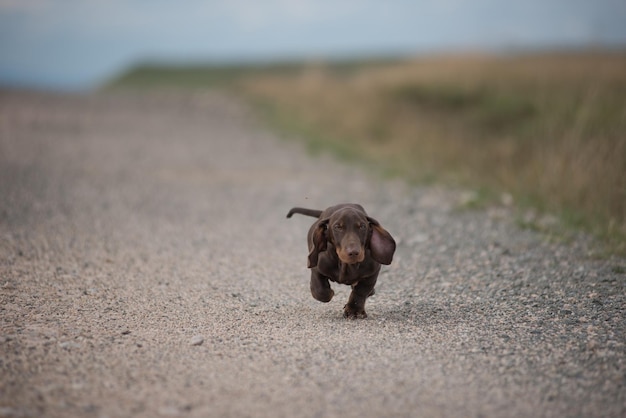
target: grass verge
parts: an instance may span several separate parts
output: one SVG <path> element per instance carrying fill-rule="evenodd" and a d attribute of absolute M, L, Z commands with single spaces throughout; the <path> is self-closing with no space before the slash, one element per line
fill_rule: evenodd
<path fill-rule="evenodd" d="M 626 254 L 626 52 L 586 52 L 504 56 L 465 55 L 430 57 L 399 61 L 379 61 L 331 64 L 293 64 L 251 67 L 139 69 L 118 80 L 116 86 L 147 87 L 173 85 L 198 88 L 225 85 L 250 99 L 273 126 L 293 136 L 305 139 L 311 151 L 329 150 L 343 159 L 365 161 L 387 175 L 396 175 L 418 183 L 437 181 L 483 190 L 481 196 L 510 195 L 518 206 L 557 215 L 564 225 L 593 232 L 607 245 L 611 253 Z"/>

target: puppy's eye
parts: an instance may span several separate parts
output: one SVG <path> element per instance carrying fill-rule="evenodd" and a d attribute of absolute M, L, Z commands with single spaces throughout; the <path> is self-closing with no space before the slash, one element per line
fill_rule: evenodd
<path fill-rule="evenodd" d="M 343 225 L 339 224 L 335 224 L 333 227 L 334 229 L 339 231 L 343 230 Z"/>
<path fill-rule="evenodd" d="M 366 224 L 362 223 L 360 224 L 359 225 L 359 229 L 361 230 L 365 230 L 366 228 Z"/>

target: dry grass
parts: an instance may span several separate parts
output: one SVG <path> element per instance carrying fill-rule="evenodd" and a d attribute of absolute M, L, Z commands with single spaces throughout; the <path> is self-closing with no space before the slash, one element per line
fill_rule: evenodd
<path fill-rule="evenodd" d="M 347 157 L 356 157 L 380 165 L 387 171 L 418 181 L 435 179 L 511 193 L 521 203 L 562 214 L 569 223 L 578 223 L 611 240 L 616 251 L 625 252 L 626 220 L 626 53 L 573 53 L 514 56 L 445 56 L 338 70 L 331 65 L 311 65 L 300 71 L 277 76 L 267 73 L 241 79 L 239 89 L 265 107 L 277 125 L 308 138 L 312 147 L 327 147 Z"/>

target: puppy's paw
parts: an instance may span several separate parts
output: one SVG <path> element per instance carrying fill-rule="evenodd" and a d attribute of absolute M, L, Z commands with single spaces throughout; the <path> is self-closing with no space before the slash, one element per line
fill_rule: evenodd
<path fill-rule="evenodd" d="M 348 304 L 347 303 L 344 307 L 344 317 L 348 319 L 362 319 L 367 318 L 367 315 L 364 309 L 364 308 L 355 307 L 355 306 Z"/>
<path fill-rule="evenodd" d="M 329 289 L 316 290 L 312 289 L 312 294 L 315 299 L 321 302 L 327 303 L 331 301 L 335 293 L 332 289 L 328 288 Z"/>

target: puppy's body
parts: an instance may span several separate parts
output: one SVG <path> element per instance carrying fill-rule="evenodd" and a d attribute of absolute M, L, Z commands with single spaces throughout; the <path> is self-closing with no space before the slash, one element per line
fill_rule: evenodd
<path fill-rule="evenodd" d="M 323 302 L 329 302 L 335 294 L 328 280 L 353 287 L 348 302 L 344 308 L 344 316 L 351 318 L 363 318 L 367 316 L 364 307 L 366 298 L 374 294 L 374 287 L 382 264 L 390 264 L 395 250 L 395 242 L 391 235 L 374 219 L 368 216 L 362 206 L 355 204 L 343 204 L 330 207 L 323 211 L 303 208 L 294 208 L 289 211 L 287 218 L 296 213 L 319 218 L 308 231 L 308 245 L 309 249 L 308 266 L 311 270 L 311 291 L 314 298 Z"/>

